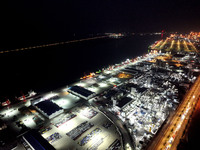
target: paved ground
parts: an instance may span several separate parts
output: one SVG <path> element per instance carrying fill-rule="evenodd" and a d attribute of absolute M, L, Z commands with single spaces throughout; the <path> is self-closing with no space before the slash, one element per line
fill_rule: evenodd
<path fill-rule="evenodd" d="M 117 133 L 114 125 L 113 125 L 108 129 L 105 128 L 101 125 L 104 123 L 109 121 L 103 114 L 99 112 L 96 116 L 90 119 L 82 115 L 81 109 L 77 108 L 76 109 L 76 110 L 79 109 L 78 112 L 72 110 L 73 113 L 77 115 L 76 117 L 70 120 L 59 127 L 58 128 L 51 124 L 50 127 L 53 128 L 49 131 L 41 135 L 45 138 L 56 132 L 58 132 L 62 137 L 62 138 L 52 143 L 52 144 L 56 149 L 60 150 L 67 149 L 71 150 L 76 149 L 86 149 L 90 147 L 96 143 L 99 139 L 103 138 L 103 142 L 99 147 L 99 149 L 105 149 L 117 139 L 120 139 L 118 131 Z M 68 136 L 65 134 L 75 128 L 77 126 L 86 121 L 87 121 L 94 124 L 95 125 L 81 135 L 80 137 L 75 140 L 73 140 Z M 79 142 L 87 135 L 96 128 L 100 128 L 102 131 L 102 132 L 92 138 L 88 143 L 83 146 L 81 146 L 77 143 Z M 60 117 L 56 117 L 57 120 Z"/>

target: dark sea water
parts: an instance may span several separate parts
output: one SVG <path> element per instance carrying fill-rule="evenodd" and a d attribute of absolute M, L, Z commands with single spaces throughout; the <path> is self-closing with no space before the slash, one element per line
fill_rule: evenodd
<path fill-rule="evenodd" d="M 128 58 L 134 58 L 145 53 L 147 53 L 149 45 L 160 39 L 160 36 L 155 36 L 147 35 L 143 36 L 136 35 L 132 36 L 128 36 L 120 39 L 114 39 L 106 38 L 80 42 L 62 45 L 36 49 L 23 51 L 0 54 L 0 62 L 1 66 L 0 79 L 1 86 L 0 87 L 0 96 L 11 96 L 20 93 L 20 91 L 26 91 L 31 89 L 37 92 L 37 93 L 41 93 L 56 89 L 62 86 L 64 86 L 78 80 L 82 76 L 91 72 L 93 72 L 113 64 L 118 63 L 127 59 Z"/>

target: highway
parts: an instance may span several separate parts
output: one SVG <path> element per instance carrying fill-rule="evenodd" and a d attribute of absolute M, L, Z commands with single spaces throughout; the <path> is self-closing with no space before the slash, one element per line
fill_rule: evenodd
<path fill-rule="evenodd" d="M 46 44 L 34 46 L 22 48 L 15 49 L 9 50 L 0 51 L 0 55 L 1 53 L 4 54 L 2 53 L 16 52 L 21 51 L 34 49 L 47 47 L 61 45 L 66 44 L 79 42 L 92 40 L 104 38 L 108 37 L 107 35 L 105 36 L 100 36 L 89 38 L 82 39 L 69 41 L 61 42 Z"/>
<path fill-rule="evenodd" d="M 198 102 L 200 94 L 200 75 L 190 89 L 186 94 L 183 100 L 177 109 L 176 112 L 169 117 L 168 121 L 163 127 L 154 140 L 148 148 L 148 150 L 173 150 L 177 149 L 177 147 L 185 129 L 188 122 L 190 116 L 196 105 L 194 105 Z"/>
<path fill-rule="evenodd" d="M 192 115 L 193 116 L 189 118 L 190 120 L 190 122 L 183 137 L 183 143 L 181 143 L 180 147 L 179 145 L 179 150 L 181 150 L 181 147 L 186 147 L 184 146 L 188 147 L 185 149 L 190 148 L 191 150 L 193 149 L 195 150 L 198 146 L 199 148 L 199 137 L 200 131 L 199 127 L 200 123 L 200 100 L 199 100 Z"/>

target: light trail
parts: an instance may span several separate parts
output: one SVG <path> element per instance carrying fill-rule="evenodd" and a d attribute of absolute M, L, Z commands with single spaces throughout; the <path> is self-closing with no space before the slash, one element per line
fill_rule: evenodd
<path fill-rule="evenodd" d="M 47 47 L 61 45 L 73 43 L 79 42 L 92 40 L 104 38 L 109 37 L 107 36 L 101 36 L 97 37 L 89 38 L 84 39 L 76 40 L 61 42 L 46 44 L 35 46 L 28 47 L 15 49 L 10 50 L 0 51 L 1 55 L 3 53 L 15 52 L 29 50 L 34 49 Z"/>
<path fill-rule="evenodd" d="M 196 80 L 194 87 L 190 90 L 192 90 L 185 99 L 187 103 L 185 105 L 185 109 L 182 110 L 181 117 L 179 117 L 179 121 L 175 122 L 177 123 L 177 126 L 174 127 L 174 130 L 172 134 L 175 135 L 173 139 L 173 136 L 171 141 L 170 142 L 170 144 L 168 140 L 168 145 L 166 147 L 170 145 L 171 145 L 171 148 L 169 149 L 173 150 L 171 149 L 176 149 L 182 136 L 188 121 L 188 119 L 192 112 L 192 108 L 196 107 L 195 106 L 194 104 L 198 102 L 198 98 L 199 94 L 198 92 L 200 89 L 199 82 L 200 84 L 200 78 L 198 78 L 197 81 Z"/>

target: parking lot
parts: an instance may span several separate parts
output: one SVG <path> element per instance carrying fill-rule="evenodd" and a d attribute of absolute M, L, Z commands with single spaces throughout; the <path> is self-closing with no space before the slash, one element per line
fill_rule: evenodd
<path fill-rule="evenodd" d="M 95 147 L 99 149 L 107 149 L 111 143 L 113 143 L 116 139 L 120 139 L 119 134 L 116 130 L 115 126 L 104 116 L 99 111 L 94 108 L 86 106 L 81 106 L 83 107 L 77 107 L 71 110 L 71 112 L 69 113 L 62 114 L 55 118 L 51 120 L 51 124 L 45 128 L 41 129 L 41 134 L 45 139 L 49 139 L 50 144 L 56 148 L 61 150 L 63 149 L 67 149 L 71 150 L 76 149 L 91 149 Z M 105 123 L 109 124 L 107 128 L 105 127 Z M 75 128 L 76 130 L 77 128 L 79 133 L 75 132 Z M 81 144 L 79 143 L 83 143 L 83 140 L 85 144 Z M 73 134 L 79 134 L 77 135 L 71 135 Z M 84 129 L 87 127 L 86 131 Z M 67 118 L 69 119 L 64 119 Z M 57 124 L 60 123 L 59 125 Z"/>

